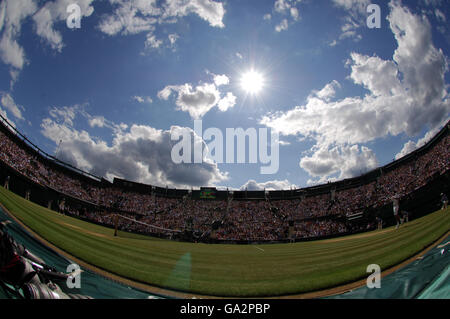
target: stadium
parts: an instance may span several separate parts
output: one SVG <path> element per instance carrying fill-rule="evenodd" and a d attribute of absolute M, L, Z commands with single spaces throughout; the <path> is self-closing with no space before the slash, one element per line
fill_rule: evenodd
<path fill-rule="evenodd" d="M 450 143 L 449 98 L 446 81 L 448 58 L 432 45 L 428 20 L 413 13 L 396 0 L 387 5 L 390 13 L 386 19 L 398 45 L 392 61 L 352 52 L 344 66 L 351 65 L 351 75 L 345 78 L 365 88 L 364 96 L 335 98 L 336 93 L 344 84 L 334 81 L 302 95 L 307 104 L 290 109 L 265 110 L 257 123 L 278 131 L 282 173 L 275 176 L 302 176 L 305 186 L 271 187 L 236 187 L 245 178 L 262 177 L 246 163 L 226 173 L 223 164 L 201 156 L 203 161 L 175 163 L 170 158 L 170 133 L 202 139 L 198 145 L 204 146 L 206 138 L 187 127 L 191 122 L 215 112 L 209 123 L 240 126 L 253 125 L 253 112 L 270 100 L 263 100 L 261 90 L 270 85 L 267 73 L 247 72 L 241 78 L 244 99 L 232 90 L 229 77 L 208 71 L 196 87 L 190 84 L 162 86 L 154 96 L 160 104 L 148 97 L 133 96 L 137 104 L 152 104 L 152 116 L 137 125 L 141 110 L 95 110 L 114 119 L 91 115 L 85 105 L 54 107 L 52 103 L 74 99 L 75 84 L 61 84 L 68 75 L 43 63 L 56 74 L 47 77 L 62 86 L 48 94 L 39 91 L 46 85 L 24 71 L 22 87 L 18 75 L 24 67 L 7 59 L 8 39 L 17 44 L 19 29 L 12 21 L 20 15 L 10 14 L 0 25 L 4 40 L 0 40 L 0 57 L 10 72 L 10 92 L 0 91 L 0 299 L 257 299 L 448 299 L 450 282 L 450 209 L 447 204 L 450 193 Z M 160 23 L 169 28 L 191 14 L 197 18 L 185 23 L 196 33 L 206 20 L 209 28 L 226 28 L 211 12 L 218 12 L 223 19 L 222 3 L 208 0 L 208 11 L 195 1 L 185 8 L 166 6 L 164 13 L 153 11 L 137 2 L 112 1 L 116 14 L 92 29 L 110 36 L 94 38 L 90 44 L 110 40 L 118 34 L 125 36 L 147 30 L 145 49 L 165 50 L 174 54 L 194 44 L 171 32 L 165 42 L 155 40 Z M 270 1 L 271 14 L 261 18 L 261 31 L 270 26 L 274 37 L 302 22 L 296 6 L 300 1 Z M 132 102 L 119 99 L 128 86 L 124 83 L 107 83 L 108 90 L 86 93 L 91 102 L 102 96 L 104 105 Z M 25 108 L 14 101 L 12 96 L 15 86 L 42 106 L 26 116 L 37 118 L 39 129 L 25 120 Z M 64 46 L 42 28 L 40 11 L 34 6 L 28 22 L 37 24 L 34 31 L 60 53 Z M 138 24 L 118 27 L 113 23 L 126 20 L 117 18 L 124 8 L 132 8 Z M 408 58 L 423 51 L 411 44 L 421 40 L 429 46 L 422 65 L 414 65 Z M 103 72 L 104 79 L 122 77 L 111 75 L 101 63 L 102 58 L 96 61 L 99 72 L 80 71 L 85 81 Z M 140 54 L 142 59 L 152 57 L 151 71 L 167 60 L 152 51 Z M 91 1 L 81 1 L 83 21 L 92 15 Z M 425 35 L 415 42 L 409 38 L 415 29 L 411 25 L 423 27 Z M 63 36 L 75 42 L 88 35 L 72 30 Z M 367 1 L 355 1 L 353 9 L 346 8 L 353 20 L 362 13 L 355 9 Z M 15 12 L 10 0 L 0 5 L 0 14 Z M 277 14 L 286 16 L 286 24 L 268 26 Z M 421 133 L 425 136 L 416 142 L 404 143 L 404 138 Z M 262 145 L 250 142 L 250 146 L 263 159 Z M 171 72 L 154 71 L 166 83 Z M 305 87 L 315 76 L 311 73 L 300 81 Z M 404 149 L 391 161 L 386 159 L 402 145 Z M 351 36 L 341 34 L 329 49 Z M 188 65 L 181 55 L 168 61 Z M 385 159 L 379 166 L 371 147 Z M 267 310 L 263 305 L 254 305 L 253 311 L 260 313 Z M 314 180 L 292 172 L 301 168 Z M 74 69 L 91 64 L 83 62 L 67 72 L 76 76 Z M 172 112 L 168 112 L 164 103 L 177 105 Z M 227 313 L 247 311 L 229 306 Z M 228 175 L 234 175 L 233 185 L 226 186 Z M 242 54 L 233 52 L 233 60 L 243 60 Z M 334 5 L 345 9 L 345 3 L 333 0 Z M 434 14 L 438 22 L 444 19 L 435 9 Z M 250 107 L 235 111 L 239 103 Z M 36 59 L 55 59 L 36 54 Z M 294 144 L 303 147 L 285 151 Z M 201 56 L 197 60 L 212 67 Z M 160 18 L 143 22 L 143 17 Z M 173 117 L 181 113 L 189 119 Z M 284 93 L 274 95 L 278 101 Z M 48 12 L 58 12 L 50 6 Z M 108 130 L 107 137 L 100 130 Z"/>
<path fill-rule="evenodd" d="M 367 277 L 366 267 L 375 259 L 383 270 L 389 270 L 420 253 L 431 245 L 447 241 L 450 222 L 448 208 L 441 209 L 441 193 L 448 193 L 450 160 L 448 151 L 450 142 L 448 123 L 429 143 L 399 160 L 359 177 L 309 188 L 281 191 L 222 191 L 211 188 L 203 188 L 197 191 L 160 188 L 118 179 L 111 183 L 88 175 L 58 161 L 31 144 L 17 131 L 2 125 L 1 142 L 2 148 L 1 195 L 3 219 L 16 221 L 62 252 L 97 270 L 131 281 L 152 286 L 156 295 L 173 290 L 173 296 L 247 297 L 292 296 L 316 292 L 318 296 L 330 294 L 333 288 L 347 289 L 346 284 L 358 282 Z M 401 208 L 408 214 L 398 230 L 392 211 L 392 197 L 399 195 Z M 443 254 L 442 260 L 432 262 L 448 266 L 448 254 Z M 418 291 L 431 284 L 424 281 Z"/>

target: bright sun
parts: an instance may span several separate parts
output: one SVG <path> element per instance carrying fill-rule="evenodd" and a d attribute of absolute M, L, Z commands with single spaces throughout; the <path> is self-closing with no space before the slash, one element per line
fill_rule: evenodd
<path fill-rule="evenodd" d="M 264 85 L 264 78 L 261 73 L 258 72 L 253 70 L 250 70 L 242 75 L 240 83 L 242 88 L 248 93 L 254 95 L 260 92 Z"/>

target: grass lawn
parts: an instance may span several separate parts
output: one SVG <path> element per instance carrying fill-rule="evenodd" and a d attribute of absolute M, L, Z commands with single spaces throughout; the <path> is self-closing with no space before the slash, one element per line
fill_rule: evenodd
<path fill-rule="evenodd" d="M 366 269 L 369 264 L 378 264 L 383 269 L 396 265 L 422 250 L 447 232 L 450 227 L 450 212 L 441 210 L 403 225 L 397 231 L 392 227 L 377 231 L 333 239 L 291 244 L 244 245 L 199 244 L 176 242 L 120 232 L 118 237 L 113 236 L 114 230 L 85 222 L 57 213 L 32 203 L 0 187 L 0 201 L 13 215 L 46 240 L 70 254 L 88 263 L 123 277 L 163 288 L 207 295 L 235 297 L 256 297 L 295 294 L 333 287 L 367 277 Z"/>

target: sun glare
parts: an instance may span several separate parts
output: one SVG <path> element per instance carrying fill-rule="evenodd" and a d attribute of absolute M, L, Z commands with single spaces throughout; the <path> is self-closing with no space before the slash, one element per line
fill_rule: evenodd
<path fill-rule="evenodd" d="M 260 92 L 264 85 L 264 78 L 261 73 L 260 73 L 256 71 L 252 70 L 243 74 L 241 78 L 241 86 L 243 90 L 250 94 L 254 95 Z"/>

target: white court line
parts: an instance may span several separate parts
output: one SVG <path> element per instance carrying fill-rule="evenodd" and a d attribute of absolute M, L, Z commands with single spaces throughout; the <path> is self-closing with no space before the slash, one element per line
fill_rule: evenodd
<path fill-rule="evenodd" d="M 450 241 L 446 243 L 441 245 L 437 246 L 437 248 L 442 248 L 449 244 L 450 244 Z"/>
<path fill-rule="evenodd" d="M 266 251 L 263 249 L 255 246 L 253 247 L 262 251 Z"/>

